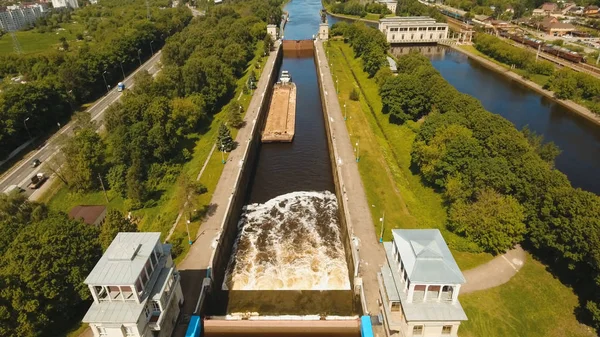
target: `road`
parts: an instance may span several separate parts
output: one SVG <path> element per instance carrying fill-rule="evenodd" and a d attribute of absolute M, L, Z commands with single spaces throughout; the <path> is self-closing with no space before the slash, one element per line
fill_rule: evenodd
<path fill-rule="evenodd" d="M 26 190 L 28 198 L 32 194 L 33 190 L 26 189 L 31 177 L 40 172 L 50 174 L 44 168 L 44 163 L 50 160 L 60 148 L 60 135 L 71 135 L 75 123 L 72 121 L 62 127 L 59 131 L 46 141 L 45 145 L 27 156 L 7 171 L 0 180 L 0 191 L 4 191 L 8 187 L 12 185 L 16 185 Z M 101 127 L 104 113 L 109 105 L 120 99 L 122 92 L 118 92 L 116 88 L 114 88 L 95 103 L 88 110 L 99 129 Z M 157 73 L 160 69 L 156 64 L 160 61 L 161 51 L 159 51 L 132 73 L 123 81 L 127 89 L 133 88 L 134 84 L 133 78 L 139 71 L 146 70 L 153 75 Z M 38 159 L 43 163 L 36 168 L 31 167 L 31 163 L 33 159 Z"/>

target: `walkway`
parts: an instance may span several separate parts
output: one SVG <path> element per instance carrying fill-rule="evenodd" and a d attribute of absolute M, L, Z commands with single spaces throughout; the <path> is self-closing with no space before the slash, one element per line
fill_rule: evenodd
<path fill-rule="evenodd" d="M 526 255 L 525 251 L 518 244 L 515 248 L 478 267 L 462 272 L 467 281 L 461 288 L 460 293 L 464 294 L 499 286 L 509 281 L 521 268 L 525 264 Z"/>
<path fill-rule="evenodd" d="M 344 196 L 342 203 L 345 213 L 348 230 L 352 233 L 352 237 L 358 238 L 358 250 L 360 258 L 359 275 L 362 279 L 367 311 L 374 316 L 379 313 L 378 299 L 380 298 L 377 274 L 386 260 L 383 246 L 378 243 L 378 239 L 372 219 L 364 188 L 355 158 L 355 154 L 350 137 L 348 133 L 336 92 L 334 83 L 325 54 L 322 41 L 317 40 L 315 44 L 317 56 L 317 65 L 320 70 L 324 94 L 324 102 L 326 106 L 331 137 L 333 141 L 333 154 L 336 160 L 336 171 Z M 385 336 L 383 329 L 379 326 L 374 326 L 375 336 Z"/>

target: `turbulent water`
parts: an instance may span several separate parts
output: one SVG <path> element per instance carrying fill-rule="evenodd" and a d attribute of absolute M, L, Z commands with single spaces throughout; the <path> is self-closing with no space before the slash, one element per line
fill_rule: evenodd
<path fill-rule="evenodd" d="M 224 290 L 350 290 L 349 274 L 340 233 L 337 201 L 334 193 L 326 192 L 295 192 L 282 195 L 272 199 L 263 204 L 252 204 L 244 207 L 239 223 L 240 231 L 227 270 L 223 286 Z"/>

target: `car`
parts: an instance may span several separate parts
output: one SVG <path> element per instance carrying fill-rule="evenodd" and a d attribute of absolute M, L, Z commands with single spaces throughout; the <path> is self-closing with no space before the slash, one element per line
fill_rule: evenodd
<path fill-rule="evenodd" d="M 40 160 L 36 158 L 36 159 L 33 160 L 31 164 L 31 165 L 33 168 L 38 167 L 41 163 L 41 161 Z"/>

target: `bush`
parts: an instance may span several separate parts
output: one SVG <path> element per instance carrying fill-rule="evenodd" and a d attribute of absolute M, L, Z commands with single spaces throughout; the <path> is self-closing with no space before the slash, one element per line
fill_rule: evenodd
<path fill-rule="evenodd" d="M 349 95 L 349 99 L 353 101 L 359 101 L 360 96 L 359 91 L 355 88 L 353 88 Z"/>

